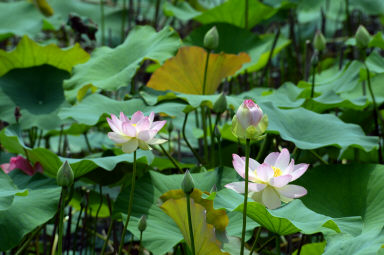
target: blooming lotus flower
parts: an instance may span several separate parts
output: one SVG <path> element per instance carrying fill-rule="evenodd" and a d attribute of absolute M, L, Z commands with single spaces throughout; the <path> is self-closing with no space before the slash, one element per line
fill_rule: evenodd
<path fill-rule="evenodd" d="M 33 167 L 29 161 L 21 156 L 16 156 L 18 157 L 11 157 L 10 162 L 10 163 L 1 164 L 0 167 L 4 172 L 8 174 L 10 172 L 16 169 L 19 169 L 28 175 L 32 176 L 33 175 L 37 172 L 43 173 L 43 169 L 40 163 L 36 162 Z"/>
<path fill-rule="evenodd" d="M 154 112 L 151 112 L 149 116 L 145 116 L 141 111 L 138 111 L 132 115 L 131 120 L 121 112 L 119 118 L 112 114 L 111 113 L 111 118 L 106 118 L 113 132 L 108 132 L 108 137 L 112 140 L 118 145 L 122 146 L 122 150 L 126 153 L 132 153 L 139 147 L 144 150 L 151 150 L 150 145 L 161 144 L 167 141 L 163 139 L 155 138 L 155 136 L 164 125 L 165 125 L 166 121 L 154 121 Z"/>
<path fill-rule="evenodd" d="M 255 139 L 257 140 L 263 138 L 263 134 L 267 128 L 268 124 L 268 119 L 267 115 L 264 115 L 262 109 L 250 99 L 248 100 L 244 100 L 238 109 L 235 116 L 233 117 L 232 124 L 232 132 L 236 137 L 246 139 Z"/>
<path fill-rule="evenodd" d="M 308 164 L 294 164 L 294 159 L 290 160 L 290 155 L 288 149 L 284 149 L 280 152 L 275 152 L 271 153 L 267 156 L 262 164 L 252 159 L 249 159 L 249 188 L 248 186 L 249 195 L 254 200 L 263 204 L 270 209 L 274 209 L 280 207 L 282 201 L 287 203 L 296 198 L 302 197 L 307 194 L 307 190 L 301 186 L 290 184 L 288 183 L 297 179 L 305 173 L 309 166 Z M 237 155 L 233 153 L 233 165 L 235 169 L 241 177 L 245 178 L 245 158 Z M 244 193 L 245 187 L 245 182 L 233 182 L 224 186 L 239 193 Z"/>

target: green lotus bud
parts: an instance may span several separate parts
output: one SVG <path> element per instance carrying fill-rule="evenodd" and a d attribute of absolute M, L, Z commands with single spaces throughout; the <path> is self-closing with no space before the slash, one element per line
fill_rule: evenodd
<path fill-rule="evenodd" d="M 182 183 L 181 187 L 185 194 L 191 194 L 193 192 L 194 186 L 194 182 L 192 177 L 188 169 L 185 173 Z"/>
<path fill-rule="evenodd" d="M 169 123 L 168 126 L 168 132 L 172 132 L 174 128 L 173 121 L 171 120 L 167 122 Z"/>
<path fill-rule="evenodd" d="M 263 138 L 263 135 L 267 128 L 268 124 L 268 119 L 267 115 L 263 114 L 263 112 L 260 107 L 251 100 L 245 100 L 242 104 L 238 109 L 232 121 L 232 134 L 238 138 L 255 140 L 259 140 Z"/>
<path fill-rule="evenodd" d="M 325 49 L 326 45 L 326 40 L 323 34 L 318 30 L 315 34 L 313 41 L 313 46 L 316 50 L 321 51 Z"/>
<path fill-rule="evenodd" d="M 363 25 L 360 25 L 357 30 L 355 35 L 356 45 L 357 47 L 362 48 L 367 48 L 371 39 L 371 35 L 369 33 Z"/>
<path fill-rule="evenodd" d="M 219 44 L 219 36 L 218 32 L 216 28 L 216 26 L 214 26 L 205 34 L 204 39 L 204 47 L 207 49 L 212 50 L 217 48 Z"/>
<path fill-rule="evenodd" d="M 221 93 L 220 95 L 215 102 L 213 106 L 213 108 L 214 112 L 218 113 L 222 113 L 226 111 L 227 107 L 226 95 L 225 97 L 224 93 Z"/>
<path fill-rule="evenodd" d="M 68 187 L 72 185 L 74 181 L 74 175 L 73 171 L 71 167 L 67 161 L 65 161 L 59 169 L 57 173 L 56 179 L 58 185 L 64 187 Z"/>
<path fill-rule="evenodd" d="M 145 231 L 145 230 L 147 226 L 146 216 L 144 215 L 142 216 L 141 217 L 138 224 L 138 230 L 141 232 Z"/>

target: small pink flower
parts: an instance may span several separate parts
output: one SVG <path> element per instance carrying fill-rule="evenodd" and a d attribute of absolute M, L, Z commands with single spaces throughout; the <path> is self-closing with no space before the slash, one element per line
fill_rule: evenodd
<path fill-rule="evenodd" d="M 139 147 L 144 150 L 151 150 L 150 145 L 161 144 L 167 141 L 163 139 L 155 138 L 155 136 L 164 125 L 165 125 L 166 121 L 154 121 L 154 112 L 151 112 L 149 116 L 144 116 L 141 111 L 138 111 L 132 115 L 131 120 L 121 112 L 119 118 L 112 114 L 111 113 L 111 118 L 106 118 L 113 132 L 108 132 L 108 137 L 112 140 L 118 145 L 122 146 L 122 150 L 126 153 L 132 153 Z"/>
<path fill-rule="evenodd" d="M 10 162 L 11 163 L 7 163 L 0 165 L 4 172 L 8 174 L 10 172 L 16 169 L 20 169 L 21 170 L 28 175 L 32 176 L 33 175 L 37 172 L 43 173 L 43 169 L 40 163 L 36 162 L 34 166 L 31 165 L 29 161 L 21 156 L 16 156 L 18 157 L 11 157 Z"/>
<path fill-rule="evenodd" d="M 274 209 L 280 207 L 281 203 L 280 201 L 286 202 L 290 202 L 292 199 L 301 197 L 307 194 L 307 190 L 301 186 L 290 184 L 288 183 L 297 179 L 305 173 L 309 166 L 308 164 L 301 164 L 295 165 L 293 160 L 290 159 L 290 155 L 288 150 L 284 148 L 281 152 L 275 152 L 271 153 L 265 158 L 264 163 L 260 164 L 256 161 L 252 159 L 249 159 L 249 191 L 250 195 L 254 200 L 263 204 L 270 209 Z M 240 158 L 237 154 L 233 154 L 233 165 L 235 169 L 241 177 L 245 178 L 245 157 Z M 233 190 L 239 193 L 244 193 L 245 182 L 236 182 L 225 185 L 225 187 Z"/>

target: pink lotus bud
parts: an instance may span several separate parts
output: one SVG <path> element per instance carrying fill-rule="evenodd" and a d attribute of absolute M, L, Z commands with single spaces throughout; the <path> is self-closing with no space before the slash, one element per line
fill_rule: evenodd
<path fill-rule="evenodd" d="M 262 135 L 265 131 L 268 125 L 268 119 L 266 115 L 264 115 L 262 109 L 250 99 L 249 100 L 245 100 L 242 104 L 238 109 L 232 121 L 232 132 L 235 136 L 239 138 L 250 139 L 254 139 L 258 140 L 258 139 L 262 138 Z"/>

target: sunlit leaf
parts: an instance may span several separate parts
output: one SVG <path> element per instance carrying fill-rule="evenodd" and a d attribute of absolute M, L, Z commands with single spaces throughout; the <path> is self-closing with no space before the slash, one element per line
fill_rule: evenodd
<path fill-rule="evenodd" d="M 225 210 L 213 210 L 213 201 L 209 200 L 201 199 L 202 191 L 195 189 L 191 195 L 191 214 L 195 245 L 196 250 L 196 254 L 200 255 L 217 254 L 230 254 L 224 253 L 220 250 L 221 242 L 216 237 L 215 231 L 217 230 L 225 231 L 225 228 L 228 223 L 228 218 L 226 215 Z M 187 201 L 182 190 L 171 190 L 160 197 L 164 204 L 161 205 L 161 209 L 176 222 L 176 223 L 190 248 L 191 246 L 191 242 L 188 224 L 188 214 L 186 213 L 187 205 Z"/>
<path fill-rule="evenodd" d="M 167 27 L 157 33 L 152 27 L 146 26 L 138 26 L 130 32 L 124 43 L 115 48 L 103 47 L 97 49 L 93 52 L 90 60 L 86 63 L 75 67 L 73 76 L 64 82 L 65 92 L 66 96 L 72 99 L 76 97 L 80 100 L 85 93 L 82 88 L 90 84 L 100 89 L 111 91 L 130 84 L 130 81 L 143 60 L 148 59 L 161 63 L 173 55 L 174 51 L 180 46 L 180 40 L 176 34 L 171 28 Z"/>
<path fill-rule="evenodd" d="M 150 80 L 147 84 L 148 87 L 159 90 L 170 90 L 190 94 L 203 94 L 203 85 L 205 65 L 207 53 L 203 48 L 193 46 L 180 48 L 176 56 L 166 61 L 163 66 L 157 69 L 152 75 Z M 244 63 L 251 61 L 249 57 L 246 53 L 241 53 L 237 55 L 221 53 L 219 54 L 210 54 L 206 80 L 206 94 L 213 94 L 217 89 L 223 79 L 236 73 Z"/>
<path fill-rule="evenodd" d="M 239 27 L 223 23 L 215 24 L 220 37 L 219 45 L 215 52 L 221 52 L 233 54 L 238 54 L 245 51 L 250 57 L 251 61 L 243 65 L 239 72 L 243 72 L 245 69 L 248 72 L 253 72 L 259 70 L 264 67 L 267 63 L 269 55 L 270 55 L 275 35 L 269 34 L 258 35 Z M 191 32 L 185 40 L 188 45 L 194 45 L 203 47 L 203 43 L 205 34 L 213 25 L 209 24 L 197 28 Z M 282 50 L 289 45 L 290 41 L 282 35 L 280 35 L 273 52 L 273 56 L 277 55 Z"/>
<path fill-rule="evenodd" d="M 66 49 L 60 49 L 57 45 L 51 44 L 44 46 L 40 45 L 32 40 L 28 37 L 24 36 L 15 49 L 9 52 L 0 50 L 0 76 L 15 68 L 23 68 L 39 66 L 44 64 L 53 66 L 64 71 L 71 72 L 74 65 L 86 62 L 89 58 L 89 54 L 81 48 L 79 44 L 75 44 L 72 48 Z"/>

